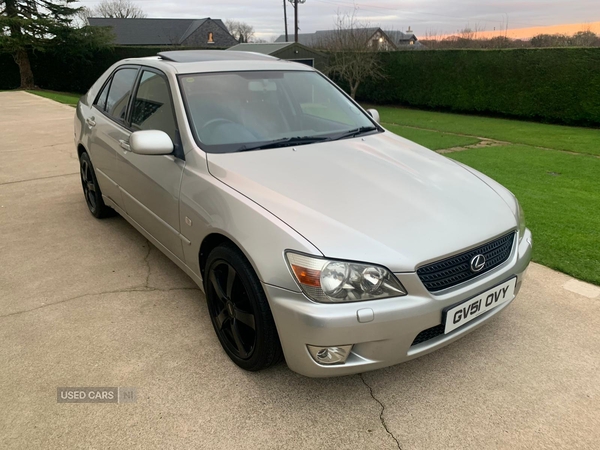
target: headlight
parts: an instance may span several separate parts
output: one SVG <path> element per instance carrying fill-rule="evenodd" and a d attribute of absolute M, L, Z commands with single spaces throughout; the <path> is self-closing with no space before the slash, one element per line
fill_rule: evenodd
<path fill-rule="evenodd" d="M 526 225 L 524 213 L 522 208 L 519 202 L 517 200 L 517 216 L 519 231 L 519 239 L 520 241 L 523 237 L 526 229 Z"/>
<path fill-rule="evenodd" d="M 288 251 L 285 256 L 294 277 L 304 293 L 311 299 L 318 302 L 332 303 L 351 302 L 397 297 L 406 295 L 406 290 L 393 274 L 383 267 L 369 264 L 331 260 L 304 255 Z"/>

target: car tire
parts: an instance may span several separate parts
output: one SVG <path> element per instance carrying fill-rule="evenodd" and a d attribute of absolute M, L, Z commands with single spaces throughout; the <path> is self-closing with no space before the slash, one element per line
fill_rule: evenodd
<path fill-rule="evenodd" d="M 106 206 L 103 200 L 102 195 L 91 161 L 87 152 L 83 152 L 80 156 L 80 176 L 85 199 L 89 210 L 93 216 L 99 219 L 111 216 L 115 213 L 110 207 Z"/>
<path fill-rule="evenodd" d="M 215 248 L 208 256 L 205 272 L 204 283 L 207 304 L 212 323 L 221 345 L 233 362 L 243 369 L 250 371 L 258 371 L 274 365 L 282 359 L 283 354 L 273 317 L 261 283 L 247 259 L 234 245 L 226 244 Z"/>

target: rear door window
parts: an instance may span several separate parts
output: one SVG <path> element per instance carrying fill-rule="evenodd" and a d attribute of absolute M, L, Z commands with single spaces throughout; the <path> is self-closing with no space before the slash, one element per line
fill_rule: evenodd
<path fill-rule="evenodd" d="M 124 68 L 115 72 L 113 76 L 106 102 L 105 112 L 114 119 L 124 124 L 126 120 L 127 108 L 138 70 L 137 68 Z"/>

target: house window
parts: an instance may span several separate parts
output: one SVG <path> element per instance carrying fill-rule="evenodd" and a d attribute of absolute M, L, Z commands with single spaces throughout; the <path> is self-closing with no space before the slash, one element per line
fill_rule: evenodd
<path fill-rule="evenodd" d="M 414 45 L 414 41 L 411 40 L 409 43 L 409 45 Z"/>
<path fill-rule="evenodd" d="M 213 32 L 209 32 L 208 35 L 208 41 L 206 42 L 210 43 L 214 43 L 213 34 Z"/>

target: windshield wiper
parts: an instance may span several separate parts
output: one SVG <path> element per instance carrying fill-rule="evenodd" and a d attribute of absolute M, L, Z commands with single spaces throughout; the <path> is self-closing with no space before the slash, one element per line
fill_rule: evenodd
<path fill-rule="evenodd" d="M 360 127 L 355 129 L 344 132 L 341 134 L 329 139 L 329 140 L 333 141 L 338 140 L 355 137 L 366 133 L 370 133 L 375 131 L 379 131 L 379 128 L 372 126 L 366 126 Z"/>
<path fill-rule="evenodd" d="M 284 138 L 257 144 L 255 145 L 243 145 L 235 151 L 238 152 L 285 147 L 297 145 L 305 145 L 319 142 L 339 140 L 358 136 L 365 133 L 369 133 L 380 130 L 376 127 L 370 126 L 366 126 L 344 132 L 333 137 L 313 136 L 303 136 Z"/>
<path fill-rule="evenodd" d="M 252 146 L 244 145 L 236 150 L 238 152 L 265 149 L 293 146 L 294 145 L 304 145 L 324 141 L 329 139 L 327 137 L 315 136 L 305 136 L 301 137 L 294 137 L 284 138 L 259 144 Z"/>

